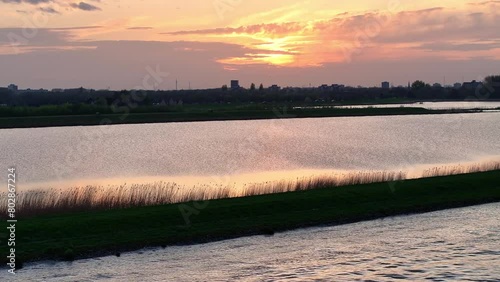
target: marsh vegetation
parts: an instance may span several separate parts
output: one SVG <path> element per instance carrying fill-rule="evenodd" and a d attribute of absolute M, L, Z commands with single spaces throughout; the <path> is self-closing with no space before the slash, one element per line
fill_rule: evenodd
<path fill-rule="evenodd" d="M 407 173 L 401 171 L 397 172 L 379 171 L 366 171 L 308 177 L 285 180 L 246 184 L 242 187 L 236 187 L 232 184 L 198 185 L 189 187 L 170 182 L 157 182 L 140 184 L 122 185 L 94 186 L 90 185 L 63 189 L 44 189 L 30 190 L 18 192 L 17 199 L 17 213 L 23 217 L 47 214 L 116 209 L 150 206 L 208 200 L 243 197 L 290 192 L 313 190 L 374 183 L 395 182 L 407 179 Z M 423 171 L 422 178 L 500 170 L 500 162 L 488 162 L 480 164 L 436 167 Z M 0 193 L 0 213 L 6 215 L 7 193 Z"/>

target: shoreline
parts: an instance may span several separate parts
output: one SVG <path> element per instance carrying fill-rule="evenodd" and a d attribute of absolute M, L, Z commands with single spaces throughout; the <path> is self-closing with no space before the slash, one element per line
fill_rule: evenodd
<path fill-rule="evenodd" d="M 276 108 L 265 110 L 206 111 L 202 112 L 179 112 L 131 113 L 126 115 L 120 114 L 66 115 L 59 115 L 12 117 L 0 117 L 0 129 L 33 128 L 80 126 L 117 125 L 122 124 L 144 124 L 190 122 L 228 121 L 245 120 L 295 119 L 300 118 L 320 118 L 343 117 L 382 116 L 417 115 L 463 114 L 472 113 L 482 113 L 486 111 L 479 109 L 466 109 L 434 110 L 415 107 L 396 107 L 394 108 L 347 108 L 325 109 L 290 109 Z"/>
<path fill-rule="evenodd" d="M 420 213 L 496 202 L 500 202 L 500 187 L 498 183 L 500 171 L 486 172 L 408 180 L 393 182 L 358 185 L 266 195 L 157 206 L 30 217 L 18 220 L 17 228 L 18 236 L 17 259 L 22 262 L 28 262 L 46 260 L 70 260 L 105 256 L 150 247 L 162 247 L 203 243 L 254 235 L 271 235 L 275 233 L 305 227 L 338 225 L 399 215 Z"/>

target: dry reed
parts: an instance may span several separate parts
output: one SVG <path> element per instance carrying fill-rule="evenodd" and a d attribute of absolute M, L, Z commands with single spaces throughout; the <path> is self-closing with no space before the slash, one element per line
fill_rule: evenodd
<path fill-rule="evenodd" d="M 470 173 L 484 172 L 489 171 L 500 170 L 500 162 L 495 162 L 491 161 L 493 162 L 489 162 L 478 164 L 474 164 L 466 166 L 460 165 L 460 164 L 452 166 L 446 166 L 436 167 L 429 169 L 425 170 L 422 175 L 423 178 L 431 177 L 444 176 L 463 174 Z"/>
<path fill-rule="evenodd" d="M 18 216 L 29 216 L 52 213 L 60 213 L 135 207 L 160 205 L 165 204 L 249 196 L 327 188 L 352 185 L 397 181 L 407 179 L 405 172 L 358 172 L 335 175 L 327 175 L 323 176 L 298 178 L 294 180 L 285 180 L 245 185 L 241 188 L 223 185 L 202 185 L 190 187 L 181 186 L 177 184 L 168 182 L 157 182 L 145 184 L 138 184 L 115 186 L 95 186 L 75 187 L 67 189 L 55 189 L 22 191 L 17 193 L 16 204 L 16 211 Z M 459 165 L 438 167 L 424 171 L 423 177 L 430 177 L 496 170 L 500 170 L 500 161 L 463 167 Z M 7 193 L 0 193 L 0 215 L 5 217 L 7 213 Z"/>

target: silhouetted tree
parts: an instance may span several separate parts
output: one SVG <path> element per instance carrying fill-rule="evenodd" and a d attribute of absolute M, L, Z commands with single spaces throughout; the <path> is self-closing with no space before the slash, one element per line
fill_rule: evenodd
<path fill-rule="evenodd" d="M 251 83 L 250 90 L 253 91 L 257 88 L 256 87 L 254 83 Z"/>
<path fill-rule="evenodd" d="M 4 88 L 0 88 L 0 104 L 9 104 L 11 102 L 11 98 L 13 94 L 8 89 Z"/>
<path fill-rule="evenodd" d="M 492 76 L 487 76 L 484 80 L 484 85 L 485 83 L 487 87 L 494 88 L 500 88 L 500 75 L 490 75 Z"/>
<path fill-rule="evenodd" d="M 427 87 L 430 87 L 430 85 L 420 80 L 416 80 L 418 81 L 413 82 L 412 87 L 411 85 L 412 90 L 420 90 Z"/>
<path fill-rule="evenodd" d="M 461 97 L 460 98 L 460 93 L 459 89 L 451 89 L 451 91 L 449 93 L 448 98 L 451 99 L 460 99 Z"/>
<path fill-rule="evenodd" d="M 491 98 L 499 98 L 500 96 L 500 75 L 490 75 L 492 76 L 487 76 L 484 80 L 483 88 L 489 93 L 488 97 Z"/>
<path fill-rule="evenodd" d="M 487 76 L 484 80 L 485 83 L 489 84 L 500 83 L 500 75 L 490 75 L 492 76 Z"/>
<path fill-rule="evenodd" d="M 259 87 L 259 91 L 263 91 L 264 89 L 264 87 L 262 83 L 261 83 Z"/>
<path fill-rule="evenodd" d="M 222 87 L 222 91 L 227 91 L 228 90 L 228 86 L 227 85 L 223 85 Z"/>

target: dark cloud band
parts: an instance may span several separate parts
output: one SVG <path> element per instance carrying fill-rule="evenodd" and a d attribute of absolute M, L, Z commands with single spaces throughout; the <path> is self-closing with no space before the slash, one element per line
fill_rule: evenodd
<path fill-rule="evenodd" d="M 0 1 L 4 3 L 17 4 L 26 3 L 34 5 L 43 4 L 49 3 L 53 1 L 51 0 L 0 0 Z"/>
<path fill-rule="evenodd" d="M 85 3 L 86 2 L 82 2 L 78 3 L 74 3 L 70 4 L 71 7 L 77 9 L 85 11 L 94 11 L 101 10 L 100 8 L 91 4 Z"/>

